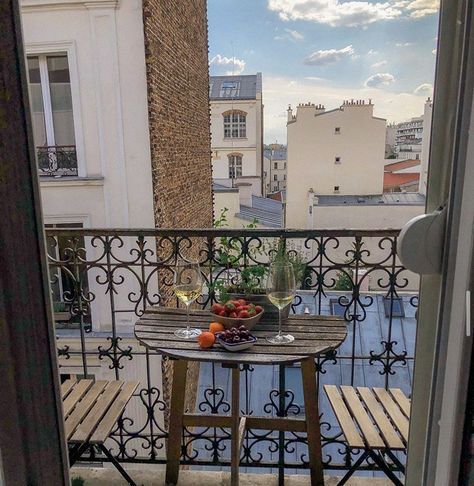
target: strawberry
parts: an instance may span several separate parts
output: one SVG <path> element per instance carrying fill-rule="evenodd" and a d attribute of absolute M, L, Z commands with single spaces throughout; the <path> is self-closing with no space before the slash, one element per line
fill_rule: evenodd
<path fill-rule="evenodd" d="M 222 309 L 219 313 L 220 316 L 225 317 L 226 317 L 227 313 L 226 313 L 225 309 Z"/>
<path fill-rule="evenodd" d="M 250 318 L 251 317 L 252 317 L 256 315 L 256 313 L 255 308 L 252 308 L 247 311 Z"/>
<path fill-rule="evenodd" d="M 237 313 L 235 312 L 230 312 L 229 317 L 232 318 L 237 318 Z"/>
<path fill-rule="evenodd" d="M 218 314 L 224 309 L 222 305 L 218 303 L 216 303 L 212 305 L 211 309 L 213 313 Z"/>
<path fill-rule="evenodd" d="M 257 314 L 261 313 L 263 311 L 263 307 L 259 306 L 258 304 L 256 307 L 255 305 L 255 310 Z"/>
<path fill-rule="evenodd" d="M 238 301 L 241 306 L 245 306 L 247 303 L 245 299 L 239 299 Z"/>
<path fill-rule="evenodd" d="M 236 307 L 234 303 L 231 301 L 230 301 L 225 304 L 225 308 L 228 312 L 232 312 L 234 311 Z"/>
<path fill-rule="evenodd" d="M 243 310 L 239 312 L 238 317 L 241 318 L 249 318 L 250 316 L 249 317 L 249 312 L 247 310 Z"/>

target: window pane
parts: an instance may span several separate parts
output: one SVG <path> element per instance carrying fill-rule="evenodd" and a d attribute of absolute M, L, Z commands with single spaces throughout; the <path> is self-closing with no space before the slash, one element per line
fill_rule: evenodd
<path fill-rule="evenodd" d="M 27 59 L 28 75 L 31 111 L 33 130 L 33 135 L 35 146 L 43 146 L 47 145 L 44 113 L 44 109 L 40 78 L 39 64 L 38 57 L 28 57 Z"/>
<path fill-rule="evenodd" d="M 52 109 L 55 140 L 55 145 L 75 145 L 74 126 L 72 106 L 72 100 L 67 56 L 62 55 L 60 56 L 49 56 L 47 59 Z"/>

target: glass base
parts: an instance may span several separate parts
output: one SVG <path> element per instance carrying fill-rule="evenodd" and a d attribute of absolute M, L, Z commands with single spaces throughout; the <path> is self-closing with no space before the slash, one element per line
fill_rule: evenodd
<path fill-rule="evenodd" d="M 195 338 L 201 334 L 201 330 L 199 329 L 194 329 L 190 328 L 192 329 L 181 329 L 177 330 L 174 332 L 175 336 L 176 336 L 182 339 L 191 339 Z"/>
<path fill-rule="evenodd" d="M 265 338 L 269 343 L 279 345 L 293 342 L 295 339 L 293 335 L 288 334 L 284 335 L 283 334 L 274 336 L 270 337 Z"/>

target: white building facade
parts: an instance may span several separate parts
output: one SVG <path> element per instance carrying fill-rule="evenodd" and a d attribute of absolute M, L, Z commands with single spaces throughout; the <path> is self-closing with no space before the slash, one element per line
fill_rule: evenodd
<path fill-rule="evenodd" d="M 264 147 L 264 186 L 265 194 L 269 194 L 286 190 L 287 170 L 287 151 L 285 145 L 275 144 L 271 144 Z"/>
<path fill-rule="evenodd" d="M 235 184 L 244 182 L 252 184 L 252 194 L 260 196 L 263 192 L 263 114 L 262 91 L 262 77 L 260 72 L 255 75 L 225 76 L 210 76 L 211 139 L 212 151 L 213 179 L 216 183 L 228 187 L 235 187 Z"/>
<path fill-rule="evenodd" d="M 397 159 L 421 159 L 423 132 L 423 115 L 398 124 L 395 139 L 395 151 Z"/>
<path fill-rule="evenodd" d="M 290 106 L 288 113 L 287 133 L 288 137 L 286 209 L 286 226 L 290 228 L 307 227 L 308 219 L 308 195 L 358 195 L 383 194 L 383 175 L 384 167 L 382 163 L 385 151 L 386 120 L 374 116 L 372 102 L 359 101 L 345 101 L 339 108 L 328 111 L 322 106 L 310 103 L 298 105 L 295 116 Z"/>

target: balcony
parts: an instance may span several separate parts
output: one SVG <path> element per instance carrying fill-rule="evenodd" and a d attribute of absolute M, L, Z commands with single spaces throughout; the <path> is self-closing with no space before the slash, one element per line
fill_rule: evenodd
<path fill-rule="evenodd" d="M 36 147 L 37 162 L 40 176 L 56 177 L 73 176 L 78 176 L 78 168 L 76 146 L 59 146 L 46 146 Z"/>
<path fill-rule="evenodd" d="M 322 416 L 323 457 L 326 476 L 342 476 L 359 455 L 348 449 L 322 389 L 323 384 L 390 387 L 400 387 L 410 396 L 415 342 L 418 278 L 401 265 L 396 254 L 398 230 L 321 230 L 161 230 L 55 229 L 46 229 L 53 300 L 62 302 L 62 310 L 69 312 L 71 325 L 57 330 L 59 361 L 62 375 L 93 375 L 99 378 L 132 378 L 140 380 L 141 385 L 106 444 L 119 461 L 129 464 L 131 475 L 141 464 L 156 468 L 166 463 L 169 384 L 166 362 L 152 352 L 139 346 L 133 335 L 133 324 L 146 308 L 158 305 L 177 306 L 172 291 L 172 273 L 176 258 L 181 255 L 199 257 L 207 288 L 197 304 L 204 308 L 215 300 L 219 279 L 237 281 L 243 270 L 257 266 L 266 266 L 276 246 L 283 244 L 299 266 L 301 287 L 292 305 L 292 313 L 341 314 L 348 323 L 348 337 L 340 348 L 319 358 L 316 363 Z M 243 366 L 240 371 L 243 388 L 241 407 L 245 414 L 285 416 L 303 415 L 301 378 L 296 366 Z M 306 436 L 297 433 L 248 430 L 246 434 L 240 465 L 244 474 L 303 475 L 308 475 Z M 183 435 L 181 463 L 194 470 L 226 471 L 230 463 L 230 434 L 224 429 L 207 429 L 188 428 Z M 206 362 L 195 372 L 195 397 L 191 402 L 196 411 L 208 413 L 227 413 L 230 400 L 229 370 Z M 370 478 L 378 480 L 373 484 L 385 484 L 381 473 L 373 463 L 362 463 L 360 470 L 364 483 Z M 95 451 L 91 456 L 91 463 L 107 462 Z M 222 256 L 225 249 L 233 253 L 232 265 Z M 213 484 L 221 484 L 217 473 Z"/>

